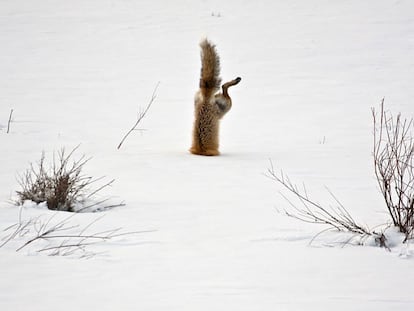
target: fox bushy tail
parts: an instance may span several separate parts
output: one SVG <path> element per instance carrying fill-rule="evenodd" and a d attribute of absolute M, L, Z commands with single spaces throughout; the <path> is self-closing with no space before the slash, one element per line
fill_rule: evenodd
<path fill-rule="evenodd" d="M 221 82 L 220 73 L 220 59 L 216 50 L 215 45 L 210 42 L 205 38 L 200 44 L 201 50 L 201 62 L 202 64 L 200 78 L 200 82 L 199 86 L 202 93 L 205 98 L 209 98 L 212 94 L 219 90 Z"/>

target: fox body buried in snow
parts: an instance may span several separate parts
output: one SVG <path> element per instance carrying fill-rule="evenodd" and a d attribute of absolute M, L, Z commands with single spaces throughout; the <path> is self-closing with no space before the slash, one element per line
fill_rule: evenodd
<path fill-rule="evenodd" d="M 195 118 L 193 130 L 192 146 L 189 152 L 199 155 L 212 156 L 219 155 L 219 120 L 232 108 L 232 101 L 228 93 L 228 88 L 237 84 L 241 81 L 240 77 L 225 83 L 221 86 L 222 92 L 218 93 L 221 84 L 220 71 L 220 60 L 214 45 L 207 40 L 203 40 L 200 44 L 201 50 L 201 60 L 202 64 L 199 89 L 195 96 Z"/>

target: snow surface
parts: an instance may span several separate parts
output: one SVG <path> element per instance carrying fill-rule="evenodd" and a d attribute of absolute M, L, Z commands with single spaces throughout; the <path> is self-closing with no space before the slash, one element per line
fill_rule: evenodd
<path fill-rule="evenodd" d="M 388 111 L 414 117 L 414 2 L 409 0 L 219 1 L 214 0 L 136 1 L 130 0 L 44 1 L 2 0 L 0 7 L 0 230 L 18 222 L 20 209 L 10 203 L 19 187 L 16 177 L 39 159 L 43 150 L 49 158 L 61 147 L 71 149 L 80 144 L 79 153 L 93 157 L 86 168 L 92 176 L 106 176 L 117 180 L 107 193 L 125 201 L 126 205 L 106 212 L 77 214 L 69 222 L 84 227 L 103 215 L 93 226 L 98 231 L 122 228 L 123 232 L 149 231 L 90 246 L 97 255 L 88 260 L 73 256 L 48 256 L 37 252 L 42 242 L 16 251 L 26 240 L 19 236 L 0 249 L 0 310 L 319 310 L 413 310 L 414 247 L 401 243 L 397 233 L 390 231 L 393 243 L 390 252 L 377 247 L 343 246 L 344 235 L 327 233 L 309 246 L 310 240 L 324 228 L 297 222 L 280 212 L 289 205 L 279 194 L 280 186 L 264 176 L 270 164 L 269 159 L 298 183 L 304 182 L 313 199 L 329 204 L 332 200 L 324 187 L 328 186 L 355 217 L 371 227 L 387 222 L 387 216 L 373 173 L 371 107 L 378 107 L 383 97 Z M 217 44 L 222 63 L 222 80 L 242 76 L 242 82 L 231 90 L 233 108 L 223 120 L 221 130 L 221 157 L 195 157 L 187 152 L 190 145 L 194 94 L 197 89 L 200 64 L 198 43 L 205 35 Z M 137 112 L 147 104 L 157 81 L 161 82 L 154 105 L 139 127 L 146 131 L 134 132 L 119 151 L 115 149 L 122 137 L 135 121 Z M 25 204 L 20 214 L 24 219 L 57 220 L 68 216 Z M 10 134 L 5 134 L 11 108 L 14 112 Z"/>

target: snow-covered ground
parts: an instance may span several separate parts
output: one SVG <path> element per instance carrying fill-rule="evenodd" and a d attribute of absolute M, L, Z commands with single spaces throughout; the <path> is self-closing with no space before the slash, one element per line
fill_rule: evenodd
<path fill-rule="evenodd" d="M 387 109 L 410 118 L 414 116 L 414 4 L 411 0 L 217 1 L 213 0 L 137 1 L 130 0 L 44 1 L 2 0 L 0 7 L 0 231 L 18 222 L 20 209 L 10 203 L 19 187 L 16 177 L 39 159 L 43 150 L 49 158 L 60 148 L 71 149 L 80 144 L 77 154 L 93 157 L 85 168 L 88 174 L 116 179 L 115 185 L 104 192 L 127 205 L 106 212 L 76 214 L 69 224 L 89 227 L 92 232 L 122 228 L 122 232 L 149 231 L 90 246 L 96 255 L 88 260 L 75 256 L 48 256 L 37 251 L 43 242 L 34 243 L 16 252 L 26 239 L 18 236 L 0 249 L 0 310 L 294 310 L 413 310 L 414 246 L 395 243 L 389 252 L 378 247 L 342 246 L 343 236 L 331 233 L 320 236 L 312 246 L 308 242 L 324 228 L 298 222 L 277 212 L 289 206 L 279 194 L 281 187 L 265 176 L 271 160 L 277 169 L 282 169 L 296 182 L 306 184 L 310 195 L 318 201 L 328 204 L 332 201 L 324 186 L 329 187 L 354 216 L 371 227 L 387 222 L 388 218 L 373 174 L 371 107 L 378 107 L 384 96 Z M 206 36 L 215 42 L 221 57 L 223 81 L 240 75 L 243 81 L 231 90 L 233 108 L 224 118 L 221 128 L 221 157 L 202 157 L 189 154 L 193 116 L 193 97 L 198 85 L 200 65 L 198 42 Z M 146 106 L 158 80 L 160 84 L 155 103 L 139 127 L 146 131 L 133 132 L 120 150 L 115 149 L 122 137 L 134 123 L 139 109 Z M 21 213 L 22 218 L 57 221 L 69 216 L 26 204 Z M 14 110 L 10 134 L 6 130 L 10 109 Z"/>

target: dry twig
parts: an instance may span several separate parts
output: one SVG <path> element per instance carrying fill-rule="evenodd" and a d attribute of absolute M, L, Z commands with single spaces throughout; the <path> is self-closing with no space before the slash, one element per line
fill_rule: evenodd
<path fill-rule="evenodd" d="M 7 132 L 5 133 L 9 133 L 10 131 L 11 122 L 12 122 L 13 109 L 11 109 L 8 121 Z"/>
<path fill-rule="evenodd" d="M 275 172 L 272 162 L 270 162 L 271 166 L 268 170 L 268 177 L 276 181 L 292 194 L 299 200 L 300 206 L 294 203 L 285 195 L 281 192 L 282 197 L 287 201 L 292 208 L 292 211 L 285 210 L 286 215 L 304 222 L 318 224 L 327 225 L 339 231 L 346 231 L 364 235 L 371 235 L 372 233 L 365 227 L 357 223 L 347 210 L 339 201 L 331 191 L 327 188 L 328 192 L 337 204 L 336 206 L 327 208 L 309 198 L 305 185 L 303 185 L 301 189 L 296 185 L 281 171 L 279 174 Z"/>
<path fill-rule="evenodd" d="M 128 136 L 136 129 L 138 125 L 145 116 L 152 105 L 155 99 L 156 99 L 157 93 L 156 93 L 159 86 L 160 82 L 158 82 L 155 87 L 150 100 L 148 104 L 144 110 L 139 112 L 138 115 L 136 123 L 133 126 L 125 135 L 122 139 L 117 148 L 118 149 L 120 149 L 122 145 Z"/>
<path fill-rule="evenodd" d="M 65 256 L 72 255 L 77 253 L 82 255 L 82 257 L 92 257 L 95 253 L 88 251 L 88 247 L 103 242 L 126 236 L 154 232 L 154 230 L 147 230 L 126 232 L 122 232 L 122 228 L 117 228 L 98 232 L 87 233 L 87 231 L 91 231 L 91 227 L 103 218 L 100 216 L 82 228 L 77 224 L 75 225 L 71 224 L 72 219 L 77 214 L 73 214 L 58 221 L 54 221 L 59 212 L 55 213 L 45 221 L 40 216 L 23 221 L 22 218 L 22 209 L 19 210 L 19 222 L 3 230 L 6 234 L 1 240 L 0 248 L 4 246 L 11 241 L 15 239 L 26 239 L 26 241 L 16 249 L 16 253 L 34 244 L 40 244 L 35 242 L 47 241 L 36 248 L 36 252 L 45 253 L 52 256 L 59 255 Z"/>

